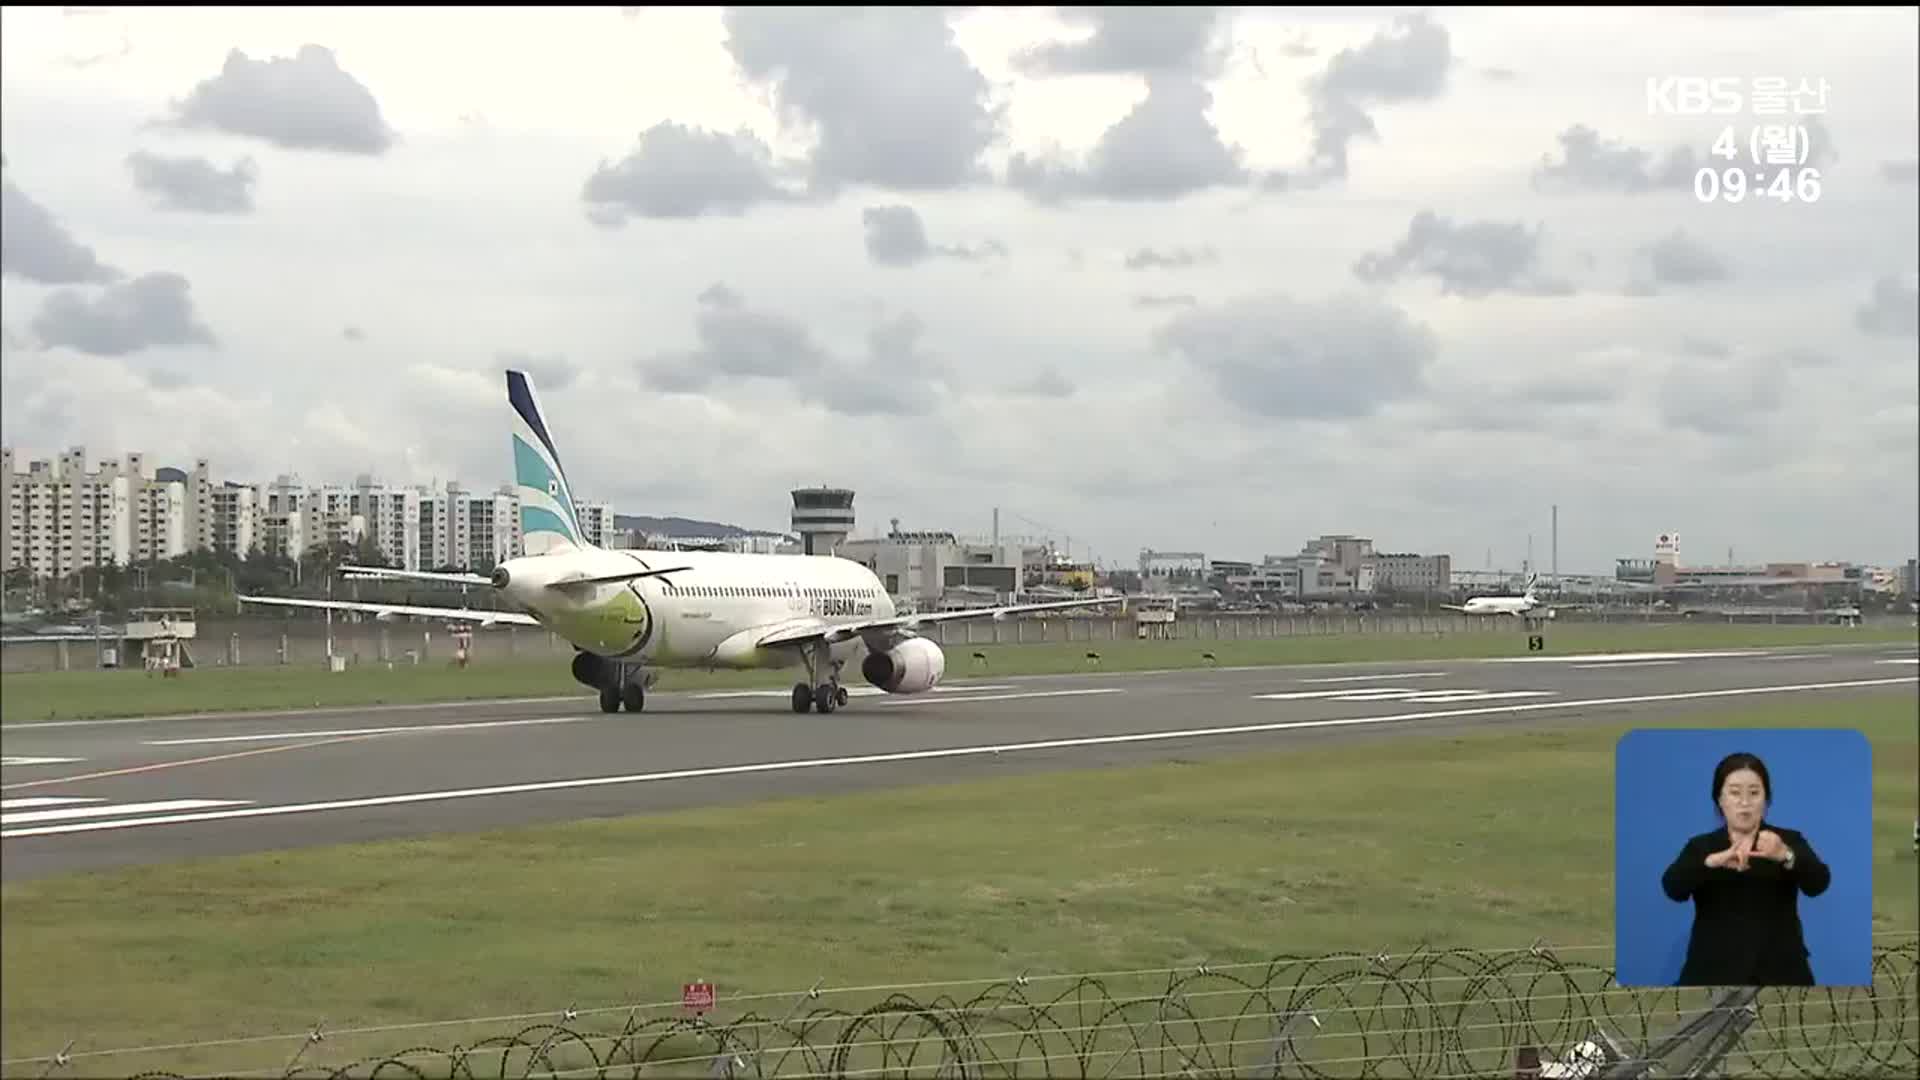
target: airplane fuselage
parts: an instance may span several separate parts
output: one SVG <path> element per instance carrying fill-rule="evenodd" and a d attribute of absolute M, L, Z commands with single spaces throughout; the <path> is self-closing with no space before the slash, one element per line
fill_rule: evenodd
<path fill-rule="evenodd" d="M 793 666 L 799 658 L 793 649 L 755 647 L 754 640 L 782 624 L 809 619 L 833 625 L 892 618 L 896 613 L 892 599 L 869 568 L 842 557 L 590 549 L 515 558 L 500 565 L 499 591 L 579 648 L 602 657 L 662 667 L 768 668 Z M 572 577 L 590 577 L 669 567 L 688 568 L 664 577 L 554 588 L 548 586 Z M 835 646 L 834 657 L 851 660 L 863 650 L 858 638 Z"/>
<path fill-rule="evenodd" d="M 1476 597 L 1469 600 L 1460 610 L 1470 615 L 1513 615 L 1517 616 L 1530 614 L 1539 606 L 1537 601 L 1530 597 Z"/>

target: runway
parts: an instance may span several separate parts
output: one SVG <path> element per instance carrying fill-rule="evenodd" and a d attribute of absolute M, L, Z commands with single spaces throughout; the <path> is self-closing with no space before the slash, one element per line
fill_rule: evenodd
<path fill-rule="evenodd" d="M 1915 696 L 1920 666 L 1910 645 L 1768 649 L 1300 666 L 957 680 L 930 694 L 901 698 L 849 683 L 852 702 L 832 715 L 791 713 L 786 690 L 652 693 L 643 714 L 602 714 L 593 701 L 473 703 L 180 718 L 140 718 L 5 726 L 0 778 L 0 876 L 9 881 L 139 863 L 530 824 L 1049 770 L 1237 754 L 1311 741 L 1550 722 L 1608 721 L 1793 698 L 1809 700 L 1808 723 L 1820 724 L 1820 702 L 1863 694 Z"/>

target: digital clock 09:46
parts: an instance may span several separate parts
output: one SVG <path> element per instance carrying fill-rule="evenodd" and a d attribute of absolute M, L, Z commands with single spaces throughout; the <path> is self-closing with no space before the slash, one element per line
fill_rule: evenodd
<path fill-rule="evenodd" d="M 1770 173 L 1763 169 L 1748 169 L 1735 166 L 1722 169 L 1703 167 L 1697 171 L 1694 180 L 1694 193 L 1700 202 L 1723 201 L 1737 203 L 1753 200 L 1773 199 L 1782 202 L 1816 202 L 1822 192 L 1820 172 L 1817 168 L 1790 166 L 1777 168 Z"/>

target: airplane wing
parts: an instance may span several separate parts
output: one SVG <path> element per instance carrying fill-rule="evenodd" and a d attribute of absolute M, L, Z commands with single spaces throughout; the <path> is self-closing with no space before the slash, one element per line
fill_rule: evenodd
<path fill-rule="evenodd" d="M 360 579 L 393 579 L 426 581 L 452 584 L 491 585 L 489 577 L 471 573 L 445 573 L 422 571 L 411 571 L 393 568 L 341 565 L 338 569 L 344 577 Z"/>
<path fill-rule="evenodd" d="M 362 602 L 313 600 L 295 598 L 242 596 L 237 598 L 242 603 L 264 604 L 363 612 L 378 615 L 403 615 L 442 618 L 454 621 L 540 626 L 539 620 L 521 612 L 463 608 L 443 608 Z"/>
<path fill-rule="evenodd" d="M 855 623 L 831 624 L 818 620 L 782 624 L 755 642 L 762 647 L 797 645 L 816 640 L 831 644 L 882 631 L 908 630 L 921 624 L 987 617 L 1000 618 L 1011 615 L 1124 602 L 1126 597 L 1113 596 L 1044 603 L 907 615 Z"/>
<path fill-rule="evenodd" d="M 652 577 L 688 572 L 688 567 L 670 567 L 659 569 L 646 569 L 593 576 L 579 575 L 558 580 L 548 584 L 544 587 L 551 590 L 565 590 L 578 589 L 588 586 L 610 583 L 620 583 Z"/>

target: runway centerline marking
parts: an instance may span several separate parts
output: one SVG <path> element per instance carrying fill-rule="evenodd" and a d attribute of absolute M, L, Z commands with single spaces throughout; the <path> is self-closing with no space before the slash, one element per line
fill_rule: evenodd
<path fill-rule="evenodd" d="M 1126 693 L 1125 688 L 1091 688 L 1079 689 L 993 694 L 942 699 L 930 697 L 903 697 L 887 702 L 887 706 L 923 705 L 937 702 L 959 704 L 969 704 L 974 702 Z"/>
<path fill-rule="evenodd" d="M 1328 677 L 1297 680 L 1303 684 L 1326 684 L 1360 682 L 1370 682 L 1402 679 L 1444 677 L 1448 672 L 1427 672 L 1397 673 L 1375 675 Z"/>
<path fill-rule="evenodd" d="M 1553 696 L 1559 692 L 1548 690 L 1502 690 L 1384 687 L 1364 687 L 1332 690 L 1284 692 L 1250 695 L 1255 700 L 1293 701 L 1300 700 L 1322 700 L 1348 703 L 1395 702 L 1426 704 L 1440 704 L 1464 701 Z"/>
<path fill-rule="evenodd" d="M 0 756 L 0 766 L 30 766 L 73 763 L 83 761 L 81 758 L 61 757 Z"/>
<path fill-rule="evenodd" d="M 711 766 L 669 771 L 378 796 L 323 802 L 261 806 L 141 818 L 72 823 L 0 830 L 0 839 L 320 812 L 676 780 L 894 762 L 997 755 L 1003 753 L 1252 734 L 1310 728 L 1373 725 L 1479 715 L 1506 714 L 1600 706 L 1744 696 L 1920 683 L 1920 675 L 1861 680 L 1740 688 L 1567 701 L 1539 702 L 1360 717 L 1276 722 L 941 748 L 839 757 Z"/>
<path fill-rule="evenodd" d="M 290 732 L 256 733 L 242 735 L 212 736 L 146 741 L 145 746 L 169 746 L 332 737 L 365 736 L 404 733 L 492 728 L 509 726 L 584 722 L 593 718 L 581 717 L 537 718 L 425 725 L 401 725 L 376 728 L 321 730 Z"/>
<path fill-rule="evenodd" d="M 1734 650 L 1724 651 L 1619 653 L 1615 654 L 1598 653 L 1562 656 L 1482 657 L 1480 663 L 1562 663 L 1583 662 L 1601 664 L 1615 664 L 1652 660 L 1671 660 L 1676 661 L 1763 656 L 1769 655 L 1768 650 Z"/>

